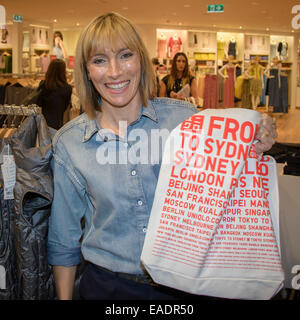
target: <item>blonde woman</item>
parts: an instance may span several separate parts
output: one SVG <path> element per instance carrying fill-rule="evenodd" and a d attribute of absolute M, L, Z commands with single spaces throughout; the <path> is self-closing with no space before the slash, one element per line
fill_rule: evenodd
<path fill-rule="evenodd" d="M 141 264 L 140 259 L 158 178 L 162 156 L 162 148 L 151 150 L 152 130 L 164 129 L 170 132 L 183 121 L 198 112 L 191 104 L 171 99 L 154 99 L 155 79 L 152 64 L 142 40 L 134 27 L 126 18 L 114 13 L 109 13 L 92 20 L 82 32 L 77 45 L 76 62 L 76 88 L 85 112 L 65 125 L 57 133 L 53 143 L 54 159 L 53 167 L 54 181 L 54 195 L 49 223 L 48 244 L 48 260 L 53 267 L 58 299 L 72 299 L 76 267 L 81 261 L 82 256 L 89 263 L 80 283 L 80 294 L 83 299 L 166 299 L 191 298 L 191 295 L 153 283 Z M 261 128 L 257 152 L 269 149 L 273 142 L 272 136 L 275 132 L 269 120 Z M 82 229 L 82 219 L 84 219 L 84 229 Z"/>

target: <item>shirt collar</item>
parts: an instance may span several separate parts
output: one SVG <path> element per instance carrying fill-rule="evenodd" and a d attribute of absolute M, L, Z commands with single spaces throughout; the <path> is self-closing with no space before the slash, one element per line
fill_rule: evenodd
<path fill-rule="evenodd" d="M 90 120 L 87 115 L 86 116 L 86 123 L 83 141 L 84 142 L 88 141 L 93 135 L 101 129 L 98 124 L 98 123 L 96 119 L 97 118 Z M 148 100 L 148 105 L 147 107 L 143 106 L 142 105 L 140 115 L 136 122 L 138 122 L 142 116 L 148 117 L 150 119 L 155 122 L 158 122 L 158 119 L 156 111 L 153 105 L 151 100 Z"/>
<path fill-rule="evenodd" d="M 89 119 L 87 115 L 86 116 L 86 122 L 84 134 L 83 141 L 81 142 L 85 142 L 89 140 L 99 129 L 98 124 L 96 118 L 91 120 Z"/>
<path fill-rule="evenodd" d="M 156 111 L 151 100 L 148 100 L 148 106 L 146 107 L 142 106 L 141 115 L 141 116 L 145 116 L 149 118 L 155 122 L 158 122 L 158 119 Z"/>

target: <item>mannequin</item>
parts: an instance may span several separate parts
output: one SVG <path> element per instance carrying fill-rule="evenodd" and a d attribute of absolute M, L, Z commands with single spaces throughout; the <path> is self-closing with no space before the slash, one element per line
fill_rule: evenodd
<path fill-rule="evenodd" d="M 257 56 L 255 56 L 252 64 L 245 73 L 251 80 L 250 85 L 250 89 L 252 104 L 253 109 L 256 110 L 260 100 L 260 96 L 262 95 L 262 90 L 264 86 L 263 80 L 264 81 L 263 77 L 264 67 L 259 63 L 261 59 Z"/>
<path fill-rule="evenodd" d="M 218 70 L 219 75 L 224 79 L 224 86 L 223 103 L 223 107 L 230 108 L 234 107 L 234 91 L 236 76 L 236 68 L 241 66 L 238 65 L 240 64 L 234 64 L 234 56 L 230 55 L 228 57 L 228 63 Z M 225 69 L 227 74 L 225 75 L 224 73 Z"/>

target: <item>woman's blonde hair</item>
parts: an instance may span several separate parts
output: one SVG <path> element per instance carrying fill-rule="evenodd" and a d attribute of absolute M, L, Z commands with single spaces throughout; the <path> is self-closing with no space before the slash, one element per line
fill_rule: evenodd
<path fill-rule="evenodd" d="M 75 64 L 75 86 L 79 96 L 84 111 L 91 117 L 95 117 L 95 110 L 101 110 L 101 97 L 89 79 L 87 69 L 87 62 L 92 54 L 104 52 L 104 48 L 110 47 L 114 50 L 119 48 L 120 42 L 133 51 L 137 52 L 139 56 L 141 65 L 141 77 L 139 87 L 140 95 L 144 106 L 147 106 L 147 99 L 153 99 L 155 95 L 155 77 L 151 61 L 146 48 L 141 38 L 130 21 L 116 13 L 108 13 L 92 20 L 82 31 L 77 44 Z"/>

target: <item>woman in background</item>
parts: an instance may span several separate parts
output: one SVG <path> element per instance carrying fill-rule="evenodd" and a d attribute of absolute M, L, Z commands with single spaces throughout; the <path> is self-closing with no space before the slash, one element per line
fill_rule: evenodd
<path fill-rule="evenodd" d="M 177 52 L 175 55 L 173 60 L 170 74 L 164 77 L 161 82 L 160 89 L 160 97 L 168 97 L 183 100 L 187 97 L 177 92 L 179 92 L 187 83 L 190 87 L 190 96 L 197 100 L 197 92 L 196 79 L 190 73 L 188 63 L 188 59 L 184 52 Z"/>
<path fill-rule="evenodd" d="M 41 106 L 43 114 L 49 127 L 51 127 L 58 130 L 63 125 L 63 121 L 64 113 L 70 104 L 72 91 L 72 87 L 67 83 L 66 70 L 66 65 L 64 61 L 60 59 L 54 59 L 50 64 L 46 73 L 45 80 L 41 81 L 40 85 L 41 93 L 39 98 L 38 105 Z"/>
<path fill-rule="evenodd" d="M 60 31 L 56 31 L 54 32 L 53 41 L 53 55 L 55 55 L 57 59 L 65 59 L 67 58 L 67 54 L 66 50 L 64 46 L 63 40 L 63 36 L 61 32 Z"/>

